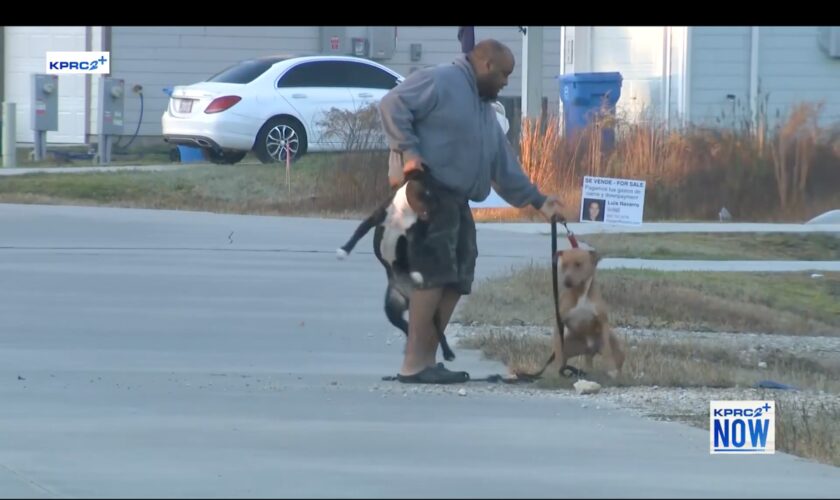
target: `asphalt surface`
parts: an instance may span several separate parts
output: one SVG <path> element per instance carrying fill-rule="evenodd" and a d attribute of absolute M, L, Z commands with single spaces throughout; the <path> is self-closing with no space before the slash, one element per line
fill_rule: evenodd
<path fill-rule="evenodd" d="M 49 174 L 113 172 L 128 171 L 168 171 L 189 168 L 196 168 L 195 164 L 167 164 L 165 165 L 120 165 L 98 166 L 50 167 L 0 167 L 0 176 L 11 176 L 49 173 Z"/>
<path fill-rule="evenodd" d="M 101 208 L 0 205 L 0 498 L 141 497 L 382 497 L 399 498 L 672 497 L 835 497 L 840 489 L 840 469 L 786 455 L 710 456 L 708 433 L 685 425 L 648 420 L 597 404 L 597 396 L 582 399 L 481 393 L 468 384 L 466 397 L 452 390 L 418 392 L 380 378 L 397 372 L 403 346 L 381 311 L 385 278 L 370 250 L 370 234 L 347 261 L 337 261 L 333 251 L 350 236 L 357 222 Z M 546 236 L 480 228 L 479 280 L 535 258 L 544 262 L 549 249 Z M 469 369 L 473 377 L 504 372 L 499 364 L 481 360 L 475 352 L 459 349 L 452 369 Z"/>

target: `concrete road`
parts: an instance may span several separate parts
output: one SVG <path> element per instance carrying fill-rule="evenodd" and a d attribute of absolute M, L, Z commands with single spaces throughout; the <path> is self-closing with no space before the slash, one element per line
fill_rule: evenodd
<path fill-rule="evenodd" d="M 468 385 L 466 398 L 452 391 L 417 392 L 379 377 L 397 372 L 403 344 L 380 312 L 385 277 L 370 252 L 370 235 L 347 262 L 336 261 L 333 250 L 349 236 L 355 222 L 138 210 L 0 205 L 0 496 L 21 498 L 124 497 L 331 497 L 448 498 L 647 497 L 835 497 L 840 489 L 840 470 L 782 454 L 770 456 L 711 456 L 707 432 L 679 424 L 656 422 L 597 405 L 597 395 L 583 408 L 580 399 L 484 393 Z M 481 229 L 479 271 L 483 278 L 546 253 L 544 236 Z M 470 369 L 473 377 L 502 372 L 502 367 L 461 349 L 452 367 Z"/>
<path fill-rule="evenodd" d="M 12 176 L 39 173 L 59 174 L 60 173 L 85 173 L 108 172 L 133 171 L 168 171 L 189 168 L 194 168 L 198 165 L 190 164 L 167 164 L 165 165 L 139 165 L 119 166 L 115 165 L 103 166 L 52 167 L 10 167 L 0 168 L 0 176 Z"/>

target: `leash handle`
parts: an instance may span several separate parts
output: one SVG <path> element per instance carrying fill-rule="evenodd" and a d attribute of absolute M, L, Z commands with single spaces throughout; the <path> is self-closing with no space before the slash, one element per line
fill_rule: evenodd
<path fill-rule="evenodd" d="M 568 227 L 566 222 L 564 220 L 563 224 L 567 232 L 567 236 L 570 242 L 572 248 L 577 248 L 579 247 L 578 243 L 574 234 Z"/>

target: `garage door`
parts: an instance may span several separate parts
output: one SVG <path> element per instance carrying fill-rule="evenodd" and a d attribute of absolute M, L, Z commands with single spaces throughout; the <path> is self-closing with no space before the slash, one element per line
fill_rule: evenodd
<path fill-rule="evenodd" d="M 662 99 L 662 82 L 664 49 L 664 27 L 592 27 L 592 72 L 607 72 L 618 71 L 623 75 L 622 93 L 617 107 L 619 112 L 625 111 L 630 119 L 637 119 L 646 107 L 657 113 L 661 109 Z"/>
<path fill-rule="evenodd" d="M 33 143 L 33 134 L 31 127 L 31 74 L 45 72 L 45 59 L 47 51 L 85 51 L 85 27 L 5 27 L 4 57 L 5 69 L 4 78 L 5 100 L 16 103 L 17 142 Z M 58 130 L 47 132 L 47 142 L 53 144 L 77 144 L 85 142 L 85 75 L 60 75 L 59 80 L 59 109 Z"/>

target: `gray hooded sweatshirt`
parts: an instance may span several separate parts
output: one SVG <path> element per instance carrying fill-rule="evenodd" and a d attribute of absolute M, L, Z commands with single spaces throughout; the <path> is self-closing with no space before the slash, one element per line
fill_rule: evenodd
<path fill-rule="evenodd" d="M 474 201 L 483 201 L 490 193 L 491 185 L 506 202 L 520 208 L 530 204 L 537 208 L 541 207 L 546 198 L 524 173 L 515 153 L 497 120 L 495 111 L 491 103 L 479 97 L 474 70 L 465 55 L 460 55 L 453 63 L 417 70 L 382 98 L 379 106 L 384 128 L 391 149 L 390 174 L 401 177 L 402 163 L 412 158 L 420 158 L 435 179 L 456 192 Z"/>

